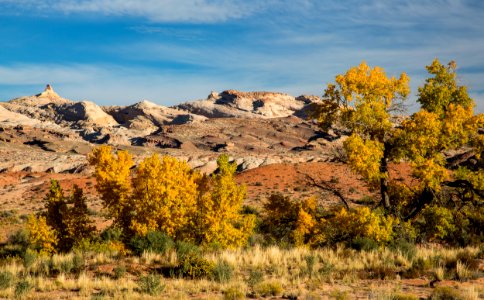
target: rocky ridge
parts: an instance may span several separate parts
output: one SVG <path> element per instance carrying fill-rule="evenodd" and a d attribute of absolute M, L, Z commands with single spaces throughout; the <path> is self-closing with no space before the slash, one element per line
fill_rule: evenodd
<path fill-rule="evenodd" d="M 139 159 L 154 152 L 171 155 L 187 160 L 191 166 L 208 173 L 215 170 L 217 156 L 224 152 L 229 153 L 239 166 L 239 171 L 273 163 L 319 161 L 332 159 L 342 141 L 336 133 L 333 137 L 321 136 L 316 125 L 304 119 L 308 106 L 320 99 L 314 96 L 293 97 L 287 94 L 267 92 L 242 92 L 230 90 L 219 93 L 212 92 L 207 99 L 184 103 L 173 107 L 162 106 L 148 101 L 143 101 L 127 106 L 99 106 L 89 101 L 73 101 L 59 96 L 49 84 L 44 91 L 38 95 L 18 98 L 5 102 L 0 102 L 0 152 L 3 157 L 0 161 L 0 170 L 28 170 L 56 172 L 78 172 L 86 170 L 85 154 L 98 144 L 106 143 L 122 149 L 129 149 Z"/>

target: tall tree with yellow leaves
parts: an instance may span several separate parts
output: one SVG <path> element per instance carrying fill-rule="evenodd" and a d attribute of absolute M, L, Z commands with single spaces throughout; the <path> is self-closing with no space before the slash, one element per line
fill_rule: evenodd
<path fill-rule="evenodd" d="M 379 67 L 370 68 L 364 61 L 357 67 L 353 67 L 344 74 L 336 76 L 336 82 L 328 85 L 324 95 L 324 103 L 333 103 L 333 105 L 326 105 L 332 109 L 320 113 L 320 120 L 333 120 L 336 113 L 345 127 L 351 131 L 350 137 L 343 143 L 351 168 L 362 175 L 372 184 L 380 186 L 381 196 L 381 202 L 387 210 L 391 207 L 388 191 L 388 162 L 392 159 L 393 137 L 395 129 L 392 123 L 392 116 L 390 112 L 394 104 L 405 100 L 409 93 L 409 77 L 403 72 L 399 78 L 388 77 L 383 69 Z"/>
<path fill-rule="evenodd" d="M 344 74 L 336 76 L 336 83 L 328 85 L 324 95 L 325 100 L 337 104 L 338 109 L 320 110 L 321 120 L 329 120 L 335 116 L 352 132 L 344 143 L 349 165 L 371 183 L 380 185 L 381 202 L 387 211 L 397 212 L 389 192 L 388 162 L 406 160 L 411 164 L 413 176 L 419 180 L 421 186 L 395 192 L 406 196 L 404 220 L 415 217 L 424 207 L 435 199 L 443 186 L 459 189 L 460 199 L 467 199 L 471 202 L 482 201 L 484 182 L 484 176 L 481 158 L 484 147 L 484 137 L 478 130 L 484 127 L 484 118 L 482 114 L 475 115 L 473 111 L 474 102 L 469 96 L 465 86 L 461 86 L 457 83 L 456 64 L 452 62 L 445 66 L 436 59 L 427 69 L 431 76 L 419 90 L 418 101 L 421 105 L 421 110 L 402 122 L 401 126 L 392 123 L 392 103 L 404 100 L 409 93 L 408 78 L 403 72 L 398 79 L 387 77 L 382 69 L 377 67 L 372 69 L 364 63 L 357 67 L 352 68 Z M 444 152 L 459 149 L 463 147 L 471 148 L 465 157 L 475 156 L 481 162 L 470 169 L 450 161 L 444 156 Z M 398 190 L 403 186 L 392 183 L 392 188 Z"/>
<path fill-rule="evenodd" d="M 228 155 L 222 155 L 217 159 L 218 169 L 218 173 L 213 174 L 208 181 L 205 189 L 201 190 L 197 205 L 198 211 L 195 225 L 199 234 L 198 239 L 200 243 L 216 243 L 224 248 L 231 247 L 231 248 L 245 245 L 255 225 L 255 216 L 241 214 L 242 205 L 246 195 L 246 188 L 236 183 L 234 176 L 237 166 L 235 163 L 230 163 Z"/>
<path fill-rule="evenodd" d="M 475 115 L 473 109 L 475 105 L 473 100 L 469 97 L 466 87 L 457 84 L 456 63 L 452 61 L 446 66 L 442 65 L 436 58 L 427 69 L 431 76 L 419 90 L 418 101 L 421 105 L 421 109 L 402 123 L 402 127 L 397 135 L 400 155 L 411 162 L 413 169 L 413 175 L 421 181 L 419 196 L 408 217 L 412 217 L 422 210 L 426 204 L 430 204 L 443 187 L 461 188 L 466 195 L 474 200 L 482 199 L 484 195 L 484 174 L 483 169 L 476 165 L 470 168 L 464 167 L 456 169 L 459 165 L 448 161 L 444 155 L 446 151 L 462 149 L 465 145 L 467 152 L 465 157 L 469 158 L 473 155 L 479 160 L 482 156 L 484 136 L 478 133 L 479 128 L 484 128 L 484 114 Z"/>
<path fill-rule="evenodd" d="M 109 215 L 113 218 L 114 224 L 126 230 L 130 228 L 132 216 L 131 203 L 132 186 L 131 183 L 130 170 L 134 163 L 130 154 L 126 151 L 118 151 L 114 155 L 110 146 L 104 145 L 94 149 L 89 155 L 88 158 L 89 163 L 95 167 L 96 188 L 102 199 L 104 208 L 108 211 Z"/>

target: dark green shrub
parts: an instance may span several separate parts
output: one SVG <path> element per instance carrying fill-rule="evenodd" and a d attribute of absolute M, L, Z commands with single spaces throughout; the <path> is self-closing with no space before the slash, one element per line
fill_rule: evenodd
<path fill-rule="evenodd" d="M 106 242 L 111 241 L 121 241 L 122 239 L 122 229 L 121 229 L 117 227 L 109 227 L 102 231 L 100 236 L 102 240 Z"/>
<path fill-rule="evenodd" d="M 390 245 L 391 249 L 400 251 L 407 259 L 412 260 L 415 258 L 417 252 L 417 248 L 415 244 L 411 242 L 407 241 L 403 239 L 395 239 Z"/>
<path fill-rule="evenodd" d="M 365 237 L 355 237 L 350 243 L 350 247 L 353 249 L 360 251 L 369 251 L 378 249 L 379 245 L 377 242 L 369 238 Z"/>
<path fill-rule="evenodd" d="M 250 270 L 249 276 L 247 282 L 247 283 L 250 287 L 254 287 L 255 285 L 263 280 L 263 272 L 262 272 L 259 270 Z"/>
<path fill-rule="evenodd" d="M 10 235 L 9 235 L 7 243 L 4 247 L 1 247 L 0 253 L 0 257 L 4 258 L 9 257 L 15 257 L 13 256 L 23 257 L 29 245 L 29 235 L 26 230 L 22 229 L 17 231 Z"/>
<path fill-rule="evenodd" d="M 158 275 L 152 274 L 148 274 L 150 275 L 140 277 L 139 282 L 139 289 L 141 293 L 148 294 L 152 296 L 156 296 L 160 294 L 165 289 L 165 285 L 161 283 L 161 277 Z"/>
<path fill-rule="evenodd" d="M 11 273 L 7 271 L 2 271 L 4 272 L 0 272 L 0 290 L 3 290 L 9 288 L 13 283 L 14 279 L 14 275 Z"/>
<path fill-rule="evenodd" d="M 255 207 L 247 205 L 244 205 L 243 204 L 241 213 L 244 214 L 252 214 L 258 216 L 260 215 L 259 211 Z"/>
<path fill-rule="evenodd" d="M 84 270 L 85 266 L 85 261 L 83 256 L 79 253 L 75 253 L 73 258 L 72 261 L 72 272 L 76 274 L 78 274 L 82 272 Z"/>
<path fill-rule="evenodd" d="M 167 235 L 159 231 L 151 231 L 146 234 L 146 236 L 136 236 L 131 240 L 130 245 L 132 249 L 135 254 L 140 255 L 144 252 L 147 251 L 163 254 L 165 253 L 174 247 L 174 243 L 172 239 Z"/>
<path fill-rule="evenodd" d="M 27 295 L 31 290 L 33 287 L 29 282 L 25 280 L 22 280 L 18 282 L 15 287 L 15 297 L 20 299 Z"/>
<path fill-rule="evenodd" d="M 122 265 L 118 265 L 120 266 L 116 266 L 113 270 L 114 276 L 115 279 L 119 279 L 124 277 L 127 271 L 126 267 Z"/>
<path fill-rule="evenodd" d="M 38 257 L 38 255 L 35 251 L 28 249 L 27 249 L 23 256 L 23 264 L 25 268 L 26 269 L 30 269 L 30 268 L 36 261 Z"/>
<path fill-rule="evenodd" d="M 230 264 L 223 260 L 219 260 L 216 264 L 213 269 L 213 278 L 216 282 L 223 283 L 230 281 L 233 275 L 233 268 Z"/>

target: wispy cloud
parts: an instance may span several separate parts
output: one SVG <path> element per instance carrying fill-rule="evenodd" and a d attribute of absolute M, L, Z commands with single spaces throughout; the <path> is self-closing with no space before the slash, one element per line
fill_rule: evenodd
<path fill-rule="evenodd" d="M 183 22 L 206 23 L 222 22 L 231 19 L 236 19 L 250 15 L 257 6 L 252 3 L 248 3 L 244 1 L 216 0 L 185 0 L 181 1 L 177 0 L 115 0 L 0 0 L 0 4 L 4 4 L 25 11 L 33 11 L 40 12 L 45 15 L 57 13 L 72 14 L 96 14 L 108 16 L 124 16 L 145 18 L 154 22 Z"/>
<path fill-rule="evenodd" d="M 115 39 L 88 40 L 87 51 L 91 57 L 102 56 L 102 64 L 82 57 L 82 64 L 74 58 L 47 66 L 40 61 L 27 64 L 21 61 L 8 60 L 9 68 L 0 69 L 0 85 L 20 85 L 22 81 L 41 84 L 52 76 L 52 83 L 59 82 L 68 93 L 73 92 L 73 98 L 83 97 L 115 103 L 132 101 L 141 97 L 169 104 L 179 101 L 203 97 L 212 89 L 278 90 L 296 95 L 304 93 L 321 94 L 326 84 L 334 80 L 334 76 L 365 60 L 371 65 L 383 66 L 391 76 L 406 71 L 411 77 L 413 110 L 417 109 L 415 102 L 415 92 L 426 76 L 425 67 L 437 56 L 444 64 L 450 60 L 457 60 L 461 80 L 476 99 L 480 111 L 484 111 L 483 97 L 484 69 L 484 2 L 476 0 L 415 0 L 397 1 L 375 0 L 320 1 L 314 0 L 186 0 L 182 1 L 168 0 L 0 0 L 3 13 L 29 14 L 33 16 L 40 14 L 55 18 L 59 15 L 75 15 L 80 23 L 85 16 L 91 26 L 98 18 L 104 25 L 112 17 L 126 27 L 132 36 Z M 77 40 L 70 41 L 78 48 Z"/>

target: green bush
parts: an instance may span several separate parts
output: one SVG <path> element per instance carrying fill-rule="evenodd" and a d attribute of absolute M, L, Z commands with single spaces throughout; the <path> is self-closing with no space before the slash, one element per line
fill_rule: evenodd
<path fill-rule="evenodd" d="M 158 275 L 152 274 L 148 274 L 150 275 L 140 277 L 139 282 L 139 289 L 141 293 L 148 294 L 152 296 L 156 296 L 160 294 L 165 289 L 165 285 L 161 283 L 161 277 Z"/>
<path fill-rule="evenodd" d="M 121 229 L 117 227 L 109 227 L 102 231 L 100 236 L 102 240 L 106 242 L 111 241 L 121 241 L 122 239 L 122 229 Z"/>
<path fill-rule="evenodd" d="M 254 287 L 255 285 L 263 280 L 263 276 L 264 276 L 262 271 L 256 269 L 254 270 L 250 270 L 249 276 L 247 282 L 247 283 L 250 287 Z"/>
<path fill-rule="evenodd" d="M 174 243 L 172 239 L 166 234 L 159 231 L 151 231 L 146 234 L 146 236 L 136 236 L 131 240 L 130 245 L 132 249 L 135 254 L 140 255 L 146 251 L 158 253 L 163 254 L 165 253 L 174 247 Z"/>
<path fill-rule="evenodd" d="M 26 269 L 30 269 L 36 261 L 38 257 L 38 253 L 30 249 L 27 249 L 23 256 L 23 264 L 25 268 Z"/>
<path fill-rule="evenodd" d="M 306 271 L 307 275 L 311 278 L 314 272 L 314 267 L 317 261 L 317 257 L 314 255 L 308 255 L 306 256 L 305 257 L 306 267 Z"/>
<path fill-rule="evenodd" d="M 353 239 L 352 240 L 349 246 L 353 249 L 360 251 L 370 251 L 375 250 L 379 248 L 379 244 L 375 241 L 372 239 L 365 237 L 357 237 Z"/>
<path fill-rule="evenodd" d="M 407 259 L 412 260 L 415 258 L 417 252 L 417 248 L 415 244 L 411 242 L 407 241 L 403 239 L 395 239 L 390 245 L 390 249 L 397 250 L 401 252 Z"/>
<path fill-rule="evenodd" d="M 213 269 L 213 279 L 217 282 L 221 283 L 225 283 L 230 281 L 233 275 L 233 268 L 230 264 L 223 260 L 219 260 Z"/>
<path fill-rule="evenodd" d="M 7 271 L 2 271 L 4 272 L 0 272 L 0 290 L 8 289 L 13 283 L 14 279 L 14 275 L 11 273 Z"/>
<path fill-rule="evenodd" d="M 178 259 L 183 259 L 183 257 L 187 255 L 191 255 L 196 254 L 194 255 L 198 255 L 202 254 L 200 248 L 196 245 L 192 243 L 183 241 L 177 241 L 176 245 L 175 246 Z"/>
<path fill-rule="evenodd" d="M 15 287 L 15 297 L 18 298 L 22 298 L 28 294 L 31 290 L 34 287 L 26 280 L 22 280 L 17 283 Z"/>
<path fill-rule="evenodd" d="M 122 265 L 118 266 L 116 266 L 113 270 L 115 280 L 116 279 L 118 279 L 123 278 L 127 271 L 126 267 Z"/>
<path fill-rule="evenodd" d="M 72 272 L 76 274 L 79 274 L 84 270 L 85 266 L 85 260 L 83 256 L 79 253 L 75 253 L 73 258 L 72 261 Z"/>
<path fill-rule="evenodd" d="M 60 272 L 63 274 L 68 274 L 72 271 L 74 266 L 73 261 L 72 259 L 64 259 L 60 264 Z"/>

